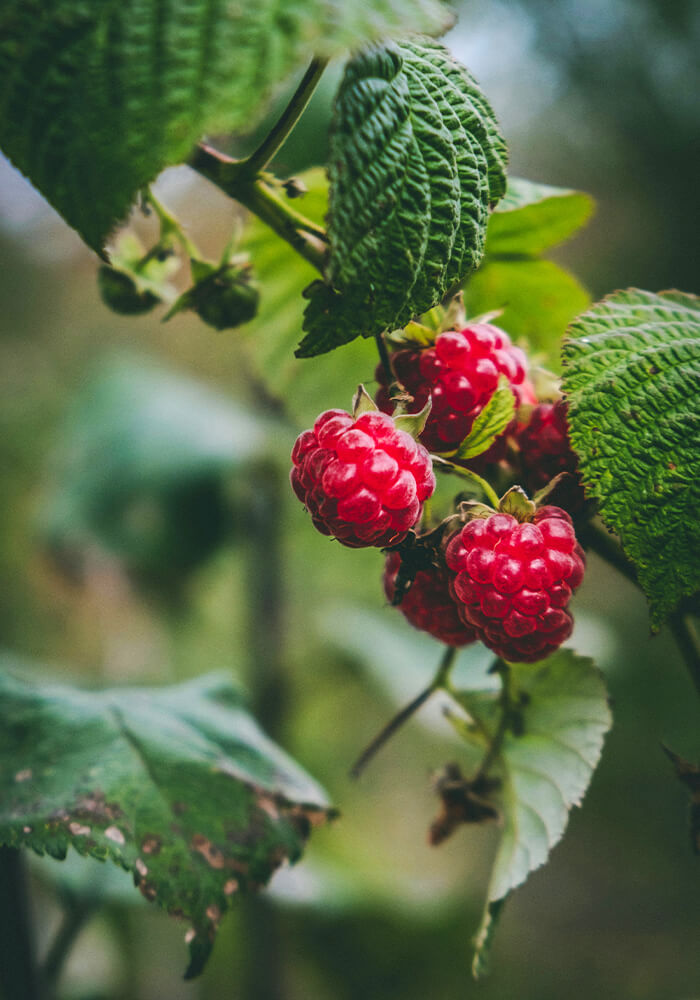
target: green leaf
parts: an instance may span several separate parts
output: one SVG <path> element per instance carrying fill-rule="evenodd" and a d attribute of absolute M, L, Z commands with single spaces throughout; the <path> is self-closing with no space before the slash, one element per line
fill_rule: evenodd
<path fill-rule="evenodd" d="M 305 317 L 306 336 L 297 354 L 306 357 L 327 351 L 353 339 L 400 327 L 438 303 L 448 290 L 478 266 L 482 256 L 489 209 L 504 193 L 506 149 L 491 108 L 472 77 L 440 44 L 423 40 L 368 47 L 349 61 L 336 100 L 331 136 L 329 238 L 330 242 L 329 285 L 315 289 Z"/>
<path fill-rule="evenodd" d="M 141 360 L 112 363 L 88 381 L 69 414 L 53 462 L 53 479 L 40 515 L 43 533 L 50 545 L 62 550 L 80 550 L 96 542 L 136 570 L 170 576 L 193 567 L 222 541 L 230 517 L 221 486 L 236 470 L 249 465 L 268 449 L 271 426 L 200 383 L 162 370 Z"/>
<path fill-rule="evenodd" d="M 506 193 L 489 220 L 487 235 L 487 252 L 491 255 L 539 255 L 545 250 L 562 243 L 588 222 L 594 207 L 593 199 L 586 193 L 534 183 L 520 178 L 509 178 Z"/>
<path fill-rule="evenodd" d="M 187 978 L 200 973 L 212 948 L 218 925 L 236 893 L 264 885 L 283 860 L 298 861 L 311 826 L 328 818 L 329 810 L 324 791 L 290 758 L 264 735 L 225 678 L 211 676 L 169 688 L 118 688 L 92 693 L 58 683 L 34 686 L 0 672 L 0 842 L 62 859 L 71 845 L 80 853 L 113 862 L 131 872 L 143 896 L 192 924 L 186 938 L 191 952 Z"/>
<path fill-rule="evenodd" d="M 515 416 L 515 398 L 511 389 L 505 384 L 501 384 L 493 394 L 490 400 L 477 417 L 467 437 L 462 443 L 452 457 L 462 460 L 474 458 L 488 450 L 497 438 L 502 435 Z M 501 382 L 508 382 L 502 377 Z"/>
<path fill-rule="evenodd" d="M 603 521 L 618 534 L 625 552 L 637 569 L 639 581 L 650 601 L 652 627 L 657 630 L 681 599 L 700 589 L 700 453 L 700 299 L 682 292 L 653 293 L 630 288 L 607 297 L 573 323 L 562 353 L 571 442 L 578 455 L 587 494 L 598 501 Z"/>
<path fill-rule="evenodd" d="M 502 313 L 497 321 L 515 340 L 524 339 L 533 353 L 538 352 L 549 367 L 557 367 L 561 339 L 570 321 L 590 304 L 590 296 L 574 276 L 554 262 L 540 258 L 523 257 L 516 259 L 508 259 L 487 255 L 482 266 L 469 281 L 465 288 L 465 303 L 471 316 L 497 307 Z"/>
<path fill-rule="evenodd" d="M 612 724 L 604 682 L 590 659 L 580 657 L 569 650 L 561 650 L 539 664 L 512 664 L 508 669 L 508 725 L 498 750 L 494 774 L 502 780 L 500 797 L 504 826 L 488 889 L 487 902 L 474 961 L 475 975 L 483 969 L 487 959 L 484 949 L 493 936 L 492 924 L 503 900 L 548 858 L 549 853 L 564 835 L 571 807 L 580 804 L 599 759 L 605 734 Z M 503 702 L 499 694 L 466 691 L 457 693 L 457 699 L 494 745 L 502 726 Z"/>
<path fill-rule="evenodd" d="M 271 92 L 316 55 L 334 55 L 348 47 L 408 31 L 441 32 L 452 18 L 439 0 L 407 0 L 399 6 L 389 0 L 376 0 L 371 4 L 330 4 L 320 0 L 227 4 L 205 0 L 124 0 L 120 3 L 84 3 L 79 0 L 5 0 L 0 12 L 0 147 L 94 250 L 100 251 L 110 230 L 125 216 L 138 191 L 150 183 L 164 167 L 184 161 L 200 136 L 250 128 Z"/>

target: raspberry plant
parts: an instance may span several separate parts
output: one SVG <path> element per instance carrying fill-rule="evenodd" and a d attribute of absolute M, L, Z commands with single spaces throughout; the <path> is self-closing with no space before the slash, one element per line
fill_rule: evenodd
<path fill-rule="evenodd" d="M 611 723 L 603 678 L 578 644 L 569 604 L 584 575 L 585 550 L 593 550 L 641 587 L 649 600 L 653 631 L 668 623 L 700 692 L 700 653 L 695 630 L 699 587 L 700 311 L 697 298 L 685 292 L 619 291 L 592 307 L 577 280 L 540 255 L 578 230 L 592 210 L 588 196 L 507 176 L 507 146 L 488 99 L 470 73 L 435 39 L 451 21 L 438 0 L 332 7 L 316 2 L 288 9 L 271 30 L 266 7 L 130 0 L 118 7 L 63 0 L 49 6 L 10 0 L 0 14 L 0 143 L 9 156 L 102 259 L 97 279 L 105 305 L 126 316 L 168 305 L 167 320 L 188 308 L 218 330 L 240 327 L 241 347 L 297 426 L 306 384 L 326 379 L 329 406 L 295 441 L 290 482 L 316 529 L 347 547 L 384 549 L 384 592 L 390 605 L 443 646 L 434 678 L 369 745 L 352 770 L 358 776 L 389 737 L 438 690 L 450 697 L 449 721 L 465 743 L 465 761 L 448 765 L 436 785 L 442 809 L 429 834 L 435 846 L 464 825 L 497 820 L 503 828 L 474 957 L 475 975 L 484 972 L 497 919 L 509 894 L 546 860 L 587 788 Z M 95 694 L 2 673 L 0 843 L 64 859 L 69 847 L 127 868 L 145 898 L 188 920 L 189 977 L 202 970 L 232 897 L 265 884 L 281 861 L 298 859 L 312 826 L 335 814 L 323 791 L 259 729 L 227 682 L 205 679 L 185 689 L 108 689 Z M 128 496 L 131 476 L 161 490 L 181 473 L 164 459 L 175 440 L 197 445 L 184 464 L 198 468 L 207 489 L 187 502 L 199 503 L 224 467 L 253 483 L 247 504 L 251 511 L 264 493 L 252 432 L 234 447 L 205 445 L 197 419 L 241 427 L 224 406 L 174 387 L 192 418 L 163 422 L 163 435 L 136 470 L 114 464 L 109 473 Z M 217 261 L 208 261 L 147 187 L 164 167 L 185 162 L 250 214 Z M 268 167 L 305 107 L 330 57 L 347 58 L 334 106 L 327 172 L 279 180 Z M 273 88 L 309 65 L 282 116 L 250 156 L 236 160 L 201 140 L 204 133 L 238 132 L 253 125 Z M 85 496 L 66 489 L 61 510 L 80 510 L 83 530 L 71 545 L 99 543 L 142 572 L 144 552 L 94 515 L 105 477 L 97 471 Z M 490 651 L 498 691 L 452 680 L 457 650 L 480 642 Z M 510 294 L 512 270 L 531 266 L 552 276 L 556 307 L 532 309 Z M 376 403 L 361 385 L 351 413 L 342 408 L 354 390 L 345 362 L 361 337 L 377 346 Z M 160 230 L 149 250 L 131 232 L 112 238 L 138 194 Z M 114 409 L 114 435 L 83 451 L 80 477 L 125 438 L 124 407 Z M 30 970 L 11 964 L 5 975 L 9 1000 L 42 996 Z M 282 317 L 270 289 L 274 279 L 299 292 L 293 313 Z M 669 751 L 679 776 L 693 791 L 696 767 Z M 149 390 L 134 372 L 129 413 L 136 413 Z M 262 542 L 278 512 L 270 507 L 257 525 Z M 51 524 L 52 542 L 66 546 L 61 518 Z M 301 272 L 286 267 L 291 251 L 300 256 Z M 197 559 L 189 553 L 179 566 L 186 574 Z M 63 478 L 77 477 L 74 452 Z M 43 86 L 31 91 L 38 65 Z"/>

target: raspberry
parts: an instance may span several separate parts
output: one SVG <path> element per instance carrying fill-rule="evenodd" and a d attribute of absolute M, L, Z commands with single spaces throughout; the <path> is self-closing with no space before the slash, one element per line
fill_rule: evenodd
<path fill-rule="evenodd" d="M 539 404 L 533 410 L 528 423 L 518 427 L 515 435 L 520 449 L 520 457 L 527 487 L 532 491 L 540 488 L 561 472 L 575 473 L 577 468 L 577 459 L 569 444 L 565 402 Z"/>
<path fill-rule="evenodd" d="M 500 656 L 511 661 L 534 662 L 554 651 L 572 632 L 573 620 L 568 610 L 569 599 L 582 580 L 585 562 L 583 551 L 577 542 L 570 517 L 562 508 L 547 506 L 539 509 L 531 522 L 521 523 L 510 514 L 495 513 L 485 519 L 473 519 L 451 536 L 445 550 L 446 563 L 453 574 L 450 581 L 451 592 L 459 604 L 460 615 L 465 623 L 474 628 L 482 642 Z"/>
<path fill-rule="evenodd" d="M 430 451 L 443 452 L 457 448 L 470 431 L 475 419 L 487 404 L 497 387 L 501 375 L 506 375 L 516 398 L 516 404 L 536 401 L 533 388 L 527 377 L 527 363 L 524 353 L 513 345 L 505 332 L 488 323 L 474 323 L 459 331 L 451 331 L 440 334 L 432 348 L 415 350 L 409 349 L 396 352 L 392 358 L 392 366 L 397 379 L 412 396 L 411 412 L 419 412 L 431 395 L 432 409 L 420 439 Z M 383 367 L 379 366 L 376 373 L 380 386 L 376 402 L 384 412 L 391 413 L 393 408 L 388 392 L 388 385 Z"/>
<path fill-rule="evenodd" d="M 409 623 L 451 646 L 463 646 L 476 640 L 476 634 L 473 628 L 465 624 L 460 618 L 457 606 L 449 590 L 448 578 L 444 570 L 432 566 L 417 572 L 410 588 L 404 596 L 399 607 Z M 385 594 L 390 602 L 394 600 L 395 586 L 402 558 L 398 552 L 390 552 L 387 557 L 383 579 Z"/>
<path fill-rule="evenodd" d="M 294 491 L 310 512 L 315 526 L 324 534 L 333 536 L 348 547 L 383 546 L 399 543 L 420 518 L 423 503 L 436 489 L 430 454 L 406 432 L 396 427 L 392 418 L 380 412 L 365 412 L 356 420 L 343 410 L 330 410 L 320 414 L 311 430 L 304 431 L 297 439 L 292 454 L 293 467 L 290 477 Z"/>

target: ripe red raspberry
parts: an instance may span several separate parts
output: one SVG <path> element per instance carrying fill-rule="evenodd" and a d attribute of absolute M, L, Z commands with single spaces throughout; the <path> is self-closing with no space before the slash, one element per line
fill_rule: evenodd
<path fill-rule="evenodd" d="M 536 406 L 532 412 L 528 423 L 517 428 L 515 436 L 520 450 L 520 459 L 526 483 L 531 492 L 541 488 L 561 472 L 577 473 L 577 459 L 569 444 L 566 405 L 562 400 L 556 403 L 543 403 Z"/>
<path fill-rule="evenodd" d="M 501 375 L 506 375 L 516 398 L 516 405 L 526 402 L 536 402 L 533 388 L 527 377 L 527 363 L 524 353 L 513 345 L 505 332 L 488 323 L 472 323 L 460 331 L 451 331 L 440 334 L 432 348 L 399 350 L 392 357 L 392 365 L 397 379 L 414 398 L 409 411 L 418 413 L 431 395 L 433 407 L 420 439 L 430 451 L 443 452 L 457 448 L 468 434 L 476 418 L 486 405 L 496 389 Z M 380 386 L 376 402 L 384 412 L 391 413 L 393 408 L 383 367 L 379 366 L 376 373 Z"/>
<path fill-rule="evenodd" d="M 459 603 L 462 620 L 475 629 L 481 641 L 505 660 L 532 662 L 543 658 L 553 651 L 572 633 L 573 620 L 567 609 L 569 599 L 583 578 L 585 556 L 577 542 L 570 517 L 559 507 L 545 506 L 538 511 L 531 522 L 521 523 L 510 514 L 495 513 L 487 518 L 471 520 L 451 536 L 445 551 L 446 562 L 453 575 L 450 584 L 452 594 Z"/>
<path fill-rule="evenodd" d="M 473 628 L 465 624 L 460 618 L 455 600 L 450 593 L 448 579 L 445 571 L 432 566 L 417 572 L 411 585 L 398 606 L 410 624 L 428 633 L 444 643 L 453 646 L 463 646 L 476 640 L 476 634 Z M 387 555 L 383 580 L 385 593 L 389 601 L 393 603 L 397 576 L 402 559 L 398 552 L 392 552 Z"/>
<path fill-rule="evenodd" d="M 377 546 L 382 547 L 400 542 L 421 517 L 423 503 L 436 489 L 430 454 L 404 430 L 397 428 L 392 418 L 378 411 L 364 413 L 356 420 L 347 412 L 335 409 L 324 412 L 317 419 L 312 430 L 305 431 L 298 437 L 292 453 L 293 467 L 290 477 L 294 491 L 307 508 L 317 529 L 351 547 Z"/>

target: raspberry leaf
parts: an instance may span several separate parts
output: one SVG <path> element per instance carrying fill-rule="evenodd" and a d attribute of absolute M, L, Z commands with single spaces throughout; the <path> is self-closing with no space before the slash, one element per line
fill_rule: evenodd
<path fill-rule="evenodd" d="M 400 327 L 438 303 L 449 289 L 477 267 L 482 257 L 489 209 L 505 192 L 506 147 L 491 108 L 470 74 L 439 43 L 423 40 L 368 47 L 349 61 L 336 100 L 331 135 L 328 285 L 314 288 L 303 326 L 307 333 L 296 354 L 302 358 L 322 353 L 353 339 Z"/>
<path fill-rule="evenodd" d="M 700 520 L 697 515 L 700 508 L 700 300 L 694 295 L 673 291 L 657 294 L 630 288 L 610 295 L 572 323 L 562 351 L 571 443 L 580 460 L 580 467 L 587 494 L 598 501 L 603 521 L 618 534 L 627 557 L 634 563 L 640 583 L 649 599 L 652 626 L 656 631 L 682 598 L 695 594 L 700 587 Z"/>
<path fill-rule="evenodd" d="M 500 384 L 486 405 L 476 418 L 468 435 L 457 450 L 451 457 L 463 460 L 474 458 L 488 450 L 497 438 L 502 435 L 515 416 L 515 399 L 505 377 L 501 375 Z"/>
<path fill-rule="evenodd" d="M 358 5 L 340 5 L 311 0 L 302 5 L 283 0 L 278 3 L 221 4 L 198 0 L 126 0 L 117 4 L 58 0 L 50 5 L 37 0 L 5 0 L 0 15 L 0 147 L 94 250 L 100 252 L 111 229 L 125 216 L 138 191 L 152 181 L 164 167 L 184 161 L 203 132 L 213 134 L 250 128 L 272 91 L 318 54 L 331 55 L 364 42 L 412 30 L 438 33 L 450 23 L 450 14 L 439 0 L 407 0 L 399 6 L 387 0 Z"/>
<path fill-rule="evenodd" d="M 570 321 L 590 304 L 590 296 L 574 276 L 557 264 L 541 257 L 542 253 L 569 238 L 588 221 L 594 206 L 593 200 L 586 193 L 534 183 L 518 178 L 509 178 L 506 194 L 489 218 L 485 258 L 482 266 L 470 279 L 465 289 L 465 301 L 470 314 L 494 308 L 502 309 L 501 324 L 514 337 L 524 337 L 533 349 L 541 352 L 548 364 L 557 364 L 560 339 Z"/>
<path fill-rule="evenodd" d="M 588 222 L 594 209 L 594 202 L 590 195 L 583 192 L 534 183 L 524 179 L 510 177 L 508 181 L 507 191 L 490 218 L 487 233 L 487 254 L 536 256 L 565 241 Z"/>
<path fill-rule="evenodd" d="M 503 830 L 492 873 L 484 916 L 477 938 L 473 969 L 476 977 L 485 972 L 496 920 L 506 898 L 531 872 L 545 863 L 551 850 L 563 836 L 571 808 L 581 802 L 601 754 L 604 737 L 612 722 L 603 679 L 591 660 L 562 649 L 538 664 L 512 664 L 507 667 L 506 695 L 462 690 L 455 697 L 475 722 L 479 741 L 486 737 L 494 762 L 487 773 L 502 780 L 497 801 L 503 815 Z M 455 719 L 457 731 L 465 734 L 464 722 Z"/>
<path fill-rule="evenodd" d="M 311 826 L 324 822 L 331 815 L 323 790 L 260 729 L 227 679 L 214 675 L 166 688 L 115 688 L 93 693 L 55 682 L 36 687 L 5 672 L 0 673 L 1 726 L 0 731 L 0 843 L 63 859 L 71 846 L 80 854 L 110 861 L 133 873 L 134 883 L 146 898 L 190 922 L 188 979 L 200 973 L 209 955 L 220 920 L 235 894 L 265 884 L 282 861 L 298 861 Z"/>

